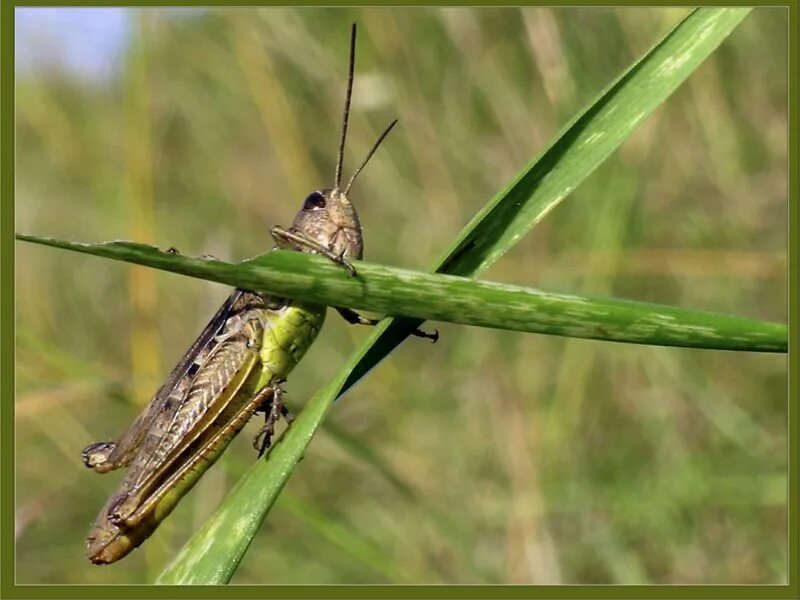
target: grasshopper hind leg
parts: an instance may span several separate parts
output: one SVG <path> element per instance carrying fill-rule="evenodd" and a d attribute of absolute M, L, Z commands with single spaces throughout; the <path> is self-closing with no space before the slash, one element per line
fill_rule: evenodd
<path fill-rule="evenodd" d="M 264 403 L 262 409 L 265 415 L 265 422 L 255 436 L 253 442 L 253 446 L 258 452 L 258 458 L 261 458 L 270 447 L 272 438 L 275 432 L 275 426 L 282 416 L 290 426 L 295 417 L 286 406 L 283 400 L 284 391 L 282 387 L 284 380 L 279 380 L 274 382 L 272 386 L 273 392 L 270 397 L 269 401 Z"/>

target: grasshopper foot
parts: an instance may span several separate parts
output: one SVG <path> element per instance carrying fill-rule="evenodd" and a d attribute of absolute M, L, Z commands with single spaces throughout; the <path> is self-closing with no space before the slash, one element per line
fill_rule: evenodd
<path fill-rule="evenodd" d="M 347 269 L 350 276 L 354 278 L 357 274 L 355 267 L 341 255 L 331 255 L 333 256 L 328 256 L 334 263 L 342 266 Z"/>
<path fill-rule="evenodd" d="M 356 311 L 348 308 L 336 307 L 337 312 L 350 324 L 373 326 L 377 325 L 382 319 L 369 318 L 365 317 Z M 439 338 L 439 333 L 436 328 L 432 334 L 418 328 L 411 332 L 411 335 L 425 339 L 429 339 L 435 344 Z"/>
<path fill-rule="evenodd" d="M 253 446 L 258 452 L 258 458 L 261 458 L 271 446 L 271 439 L 275 432 L 275 426 L 282 416 L 286 419 L 289 424 L 294 420 L 294 416 L 285 405 L 283 401 L 284 392 L 282 388 L 283 379 L 275 382 L 269 408 L 265 407 L 265 422 L 255 436 L 253 442 Z"/>
<path fill-rule="evenodd" d="M 417 329 L 411 333 L 413 335 L 425 339 L 430 339 L 432 343 L 436 343 L 439 338 L 439 334 L 438 329 L 434 329 L 433 333 L 428 333 L 421 329 Z"/>
<path fill-rule="evenodd" d="M 94 469 L 98 466 L 107 462 L 111 453 L 113 452 L 117 445 L 114 441 L 101 441 L 89 445 L 82 451 L 81 455 L 84 465 L 88 468 Z"/>

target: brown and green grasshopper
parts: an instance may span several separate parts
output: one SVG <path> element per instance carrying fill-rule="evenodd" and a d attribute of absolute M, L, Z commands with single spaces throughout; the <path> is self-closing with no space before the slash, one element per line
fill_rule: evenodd
<path fill-rule="evenodd" d="M 100 512 L 87 537 L 87 556 L 94 564 L 107 564 L 120 559 L 147 539 L 222 452 L 255 412 L 264 411 L 266 421 L 253 443 L 262 455 L 269 445 L 280 416 L 291 417 L 282 400 L 282 383 L 315 339 L 324 321 L 326 306 L 288 300 L 253 291 L 237 289 L 226 300 L 136 420 L 116 442 L 98 442 L 90 445 L 81 453 L 85 465 L 101 473 L 128 466 L 127 474 Z M 351 32 L 348 81 L 334 187 L 311 192 L 288 231 L 275 226 L 270 232 L 279 247 L 323 255 L 356 274 L 350 259 L 361 259 L 363 251 L 362 232 L 357 213 L 347 197 L 353 182 L 397 121 L 390 123 L 345 186 L 341 186 L 342 167 L 353 82 L 356 28 L 354 23 Z M 336 308 L 349 323 L 376 324 L 347 308 Z M 438 335 L 417 331 L 416 335 L 436 341 Z"/>

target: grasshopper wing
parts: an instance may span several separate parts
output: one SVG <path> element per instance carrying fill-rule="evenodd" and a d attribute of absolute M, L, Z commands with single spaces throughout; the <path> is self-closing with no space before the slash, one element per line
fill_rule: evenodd
<path fill-rule="evenodd" d="M 230 440 L 262 404 L 272 398 L 272 387 L 259 391 L 261 371 L 258 351 L 264 334 L 263 305 L 259 296 L 247 293 L 233 307 L 221 333 L 209 341 L 210 349 L 196 368 L 187 370 L 187 376 L 177 383 L 143 439 L 127 473 L 117 490 L 102 509 L 87 539 L 87 554 L 93 562 L 102 563 L 115 561 L 146 539 L 227 445 Z"/>
<path fill-rule="evenodd" d="M 232 310 L 245 292 L 236 289 L 228 297 L 172 371 L 146 407 L 135 420 L 122 434 L 117 442 L 97 442 L 86 447 L 82 453 L 83 463 L 101 474 L 128 465 L 133 459 L 152 424 L 164 412 L 168 397 L 174 392 L 176 387 L 186 379 L 192 366 L 200 361 L 211 341 L 224 325 Z"/>
<path fill-rule="evenodd" d="M 244 292 L 231 309 L 229 316 L 218 336 L 211 339 L 201 359 L 173 389 L 167 397 L 164 408 L 152 422 L 117 493 L 126 497 L 115 509 L 116 518 L 127 519 L 158 484 L 165 475 L 179 467 L 184 455 L 226 422 L 254 394 L 261 373 L 259 355 L 267 317 L 262 296 Z"/>

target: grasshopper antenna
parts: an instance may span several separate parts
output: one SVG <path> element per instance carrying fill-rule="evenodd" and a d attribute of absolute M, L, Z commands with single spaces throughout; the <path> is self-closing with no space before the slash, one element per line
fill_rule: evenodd
<path fill-rule="evenodd" d="M 353 23 L 351 29 L 348 82 L 343 117 L 342 134 L 338 153 L 335 180 L 335 188 L 340 189 L 343 162 L 343 155 L 345 146 L 353 84 L 354 74 L 355 51 L 356 33 L 356 24 Z"/>
<path fill-rule="evenodd" d="M 357 176 L 361 172 L 377 149 L 390 132 L 394 126 L 398 123 L 398 119 L 394 119 L 380 136 L 370 150 L 361 164 L 352 175 L 343 192 L 346 197 Z"/>

